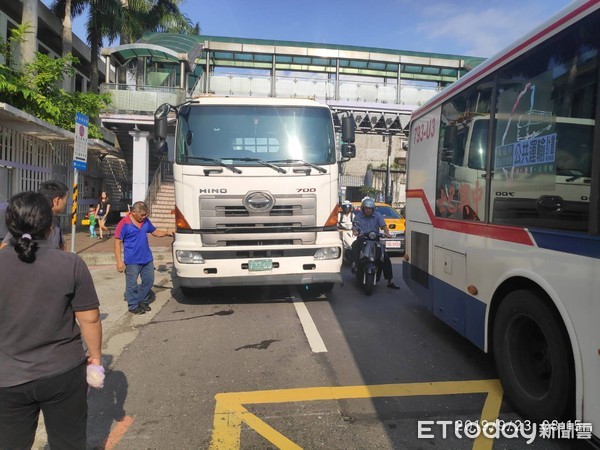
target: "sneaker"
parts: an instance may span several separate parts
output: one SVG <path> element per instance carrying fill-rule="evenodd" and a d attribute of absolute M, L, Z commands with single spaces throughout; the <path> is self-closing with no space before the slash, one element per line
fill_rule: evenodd
<path fill-rule="evenodd" d="M 138 315 L 145 314 L 146 310 L 140 305 L 137 305 L 134 309 L 130 309 L 129 312 L 135 315 Z"/>
<path fill-rule="evenodd" d="M 388 283 L 387 287 L 393 289 L 400 289 L 400 287 L 393 282 L 389 283 Z"/>
<path fill-rule="evenodd" d="M 139 304 L 146 312 L 151 311 L 151 308 L 147 302 L 143 302 Z"/>

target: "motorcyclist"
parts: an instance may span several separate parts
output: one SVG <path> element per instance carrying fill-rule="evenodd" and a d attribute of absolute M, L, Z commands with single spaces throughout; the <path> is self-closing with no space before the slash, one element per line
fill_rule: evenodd
<path fill-rule="evenodd" d="M 356 213 L 352 229 L 354 236 L 358 236 L 362 234 L 366 235 L 373 231 L 377 233 L 381 229 L 386 237 L 390 238 L 392 237 L 382 215 L 375 210 L 375 203 L 372 198 L 366 197 L 361 201 L 361 211 Z M 393 274 L 391 262 L 387 253 L 385 251 L 382 266 L 384 277 L 388 282 L 388 288 L 399 289 L 399 286 L 393 282 Z M 359 237 L 352 245 L 353 259 L 353 269 L 359 258 L 362 241 Z"/>
<path fill-rule="evenodd" d="M 353 243 L 356 239 L 352 232 L 352 229 L 354 217 L 354 213 L 352 203 L 346 199 L 341 206 L 341 211 L 338 218 L 338 227 L 343 244 L 344 252 L 344 261 L 352 261 L 352 250 L 351 248 Z"/>
<path fill-rule="evenodd" d="M 338 228 L 342 230 L 351 230 L 353 222 L 354 216 L 352 209 L 352 205 L 350 201 L 346 200 L 341 204 L 341 211 L 338 222 Z"/>

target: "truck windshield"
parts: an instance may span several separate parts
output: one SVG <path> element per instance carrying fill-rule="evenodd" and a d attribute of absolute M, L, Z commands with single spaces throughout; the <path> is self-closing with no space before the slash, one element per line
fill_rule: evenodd
<path fill-rule="evenodd" d="M 301 160 L 307 163 L 319 165 L 331 164 L 335 162 L 335 140 L 330 112 L 327 108 L 297 107 L 248 106 L 240 105 L 227 106 L 203 105 L 188 105 L 180 108 L 176 142 L 177 156 L 177 164 L 198 165 L 211 165 L 207 158 L 235 164 L 235 166 L 256 166 L 275 161 L 279 167 L 286 160 Z"/>

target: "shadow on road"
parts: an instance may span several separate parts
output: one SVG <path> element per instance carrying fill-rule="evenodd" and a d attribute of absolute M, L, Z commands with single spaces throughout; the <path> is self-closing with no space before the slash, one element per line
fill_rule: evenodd
<path fill-rule="evenodd" d="M 126 375 L 120 371 L 111 371 L 106 374 L 105 384 L 102 389 L 92 389 L 89 394 L 88 399 L 88 448 L 97 449 L 104 449 L 108 437 L 114 425 L 125 418 L 124 404 L 128 393 L 128 383 Z M 110 367 L 112 357 L 109 355 L 105 365 L 106 367 Z"/>

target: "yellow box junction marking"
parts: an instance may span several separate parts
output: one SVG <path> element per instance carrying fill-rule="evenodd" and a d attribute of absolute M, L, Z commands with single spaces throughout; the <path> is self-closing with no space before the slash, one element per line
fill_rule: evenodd
<path fill-rule="evenodd" d="M 493 421 L 498 418 L 502 401 L 503 391 L 499 380 L 474 380 L 472 381 L 456 381 L 352 386 L 332 387 L 316 387 L 246 392 L 220 393 L 215 396 L 216 402 L 212 436 L 210 446 L 210 450 L 230 450 L 239 449 L 241 444 L 241 424 L 245 423 L 271 443 L 281 449 L 300 449 L 302 448 L 247 410 L 243 405 L 350 399 L 362 399 L 386 397 L 455 395 L 466 394 L 487 394 L 480 420 Z M 491 449 L 494 441 L 481 434 L 474 441 L 473 450 Z"/>

